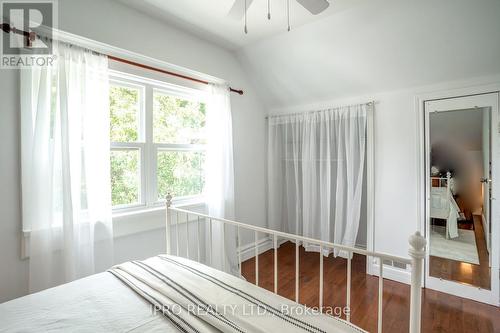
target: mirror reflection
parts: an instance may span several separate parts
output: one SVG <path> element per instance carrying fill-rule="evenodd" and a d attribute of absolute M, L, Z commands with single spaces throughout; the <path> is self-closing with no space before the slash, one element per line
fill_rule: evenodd
<path fill-rule="evenodd" d="M 490 215 L 491 170 L 490 165 L 490 122 L 491 117 L 489 108 L 475 108 L 464 110 L 455 110 L 435 112 L 430 115 L 429 122 L 431 152 L 428 166 L 430 170 L 429 189 L 429 210 L 430 251 L 429 274 L 434 277 L 469 284 L 490 290 L 490 258 L 489 254 L 491 234 Z"/>

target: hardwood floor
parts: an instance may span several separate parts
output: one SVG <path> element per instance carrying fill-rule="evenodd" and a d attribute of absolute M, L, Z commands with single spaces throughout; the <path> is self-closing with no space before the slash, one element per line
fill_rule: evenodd
<path fill-rule="evenodd" d="M 455 333 L 466 332 L 500 332 L 500 309 L 495 307 L 430 290 L 424 288 L 423 293 L 422 320 L 422 332 L 451 332 Z M 370 332 L 377 332 L 378 277 L 366 275 L 366 260 L 364 256 L 355 255 L 352 261 L 351 316 L 351 322 Z M 383 314 L 383 332 L 408 332 L 409 324 L 409 301 L 410 289 L 408 285 L 384 279 Z M 346 259 L 329 257 L 324 259 L 324 306 L 345 307 L 346 301 Z M 319 253 L 306 252 L 300 247 L 300 303 L 313 307 L 318 306 L 319 266 Z M 295 300 L 295 245 L 289 242 L 280 246 L 278 253 L 278 294 L 290 299 Z M 259 256 L 259 285 L 273 292 L 274 288 L 274 250 L 269 250 Z M 253 258 L 242 263 L 242 274 L 250 282 L 255 283 L 255 262 Z"/>
<path fill-rule="evenodd" d="M 480 216 L 474 214 L 473 218 L 475 238 L 477 247 L 480 265 L 465 263 L 445 258 L 430 256 L 430 274 L 431 276 L 453 281 L 456 281 L 469 284 L 480 287 L 484 289 L 490 289 L 491 280 L 490 276 L 489 257 L 484 236 L 483 227 Z"/>

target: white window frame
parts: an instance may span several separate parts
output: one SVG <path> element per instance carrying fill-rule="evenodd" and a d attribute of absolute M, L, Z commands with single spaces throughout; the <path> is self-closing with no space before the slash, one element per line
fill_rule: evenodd
<path fill-rule="evenodd" d="M 139 184 L 138 203 L 126 204 L 113 206 L 113 210 L 119 211 L 127 209 L 132 209 L 143 208 L 146 204 L 146 176 L 143 169 L 146 164 L 144 151 L 146 150 L 145 133 L 145 86 L 128 81 L 111 78 L 110 81 L 110 85 L 136 89 L 139 89 L 139 102 L 137 132 L 138 130 L 138 140 L 135 142 L 110 142 L 110 152 L 114 150 L 139 150 Z"/>
<path fill-rule="evenodd" d="M 118 214 L 151 209 L 156 209 L 164 205 L 165 199 L 158 198 L 157 177 L 157 151 L 206 151 L 206 145 L 194 144 L 177 144 L 153 143 L 153 106 L 154 102 L 153 97 L 155 92 L 157 92 L 180 98 L 206 103 L 206 93 L 200 90 L 183 87 L 144 77 L 112 70 L 110 72 L 110 85 L 124 86 L 141 89 L 141 97 L 139 115 L 138 138 L 137 142 L 124 143 L 120 142 L 111 142 L 110 150 L 123 149 L 139 149 L 140 153 L 140 174 L 139 203 L 113 206 L 113 213 Z M 187 204 L 204 203 L 204 198 L 203 193 L 196 195 L 179 197 L 172 193 L 175 204 Z"/>

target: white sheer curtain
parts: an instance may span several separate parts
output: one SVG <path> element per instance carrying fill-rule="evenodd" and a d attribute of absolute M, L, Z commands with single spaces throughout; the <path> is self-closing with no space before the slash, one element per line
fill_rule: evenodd
<path fill-rule="evenodd" d="M 359 225 L 361 204 L 366 140 L 367 105 L 356 105 L 315 112 L 293 115 L 269 117 L 268 140 L 268 218 L 270 227 L 295 234 L 351 246 L 355 245 Z M 311 247 L 306 245 L 307 250 L 318 250 Z"/>
<path fill-rule="evenodd" d="M 232 121 L 229 89 L 228 85 L 221 85 L 211 84 L 207 106 L 207 120 L 206 124 L 208 141 L 207 146 L 205 197 L 206 197 L 209 215 L 221 218 L 234 219 L 234 177 L 233 154 Z M 212 249 L 209 249 L 213 267 L 217 268 L 236 275 L 238 271 L 236 255 L 236 232 L 234 227 L 228 226 L 223 231 L 223 226 L 220 222 L 212 221 Z"/>
<path fill-rule="evenodd" d="M 109 97 L 107 57 L 77 47 L 60 43 L 54 46 L 56 60 L 53 66 L 28 68 L 21 71 L 22 179 L 23 230 L 29 231 L 29 289 L 33 292 L 73 280 L 105 269 L 112 265 L 113 256 L 109 151 Z"/>

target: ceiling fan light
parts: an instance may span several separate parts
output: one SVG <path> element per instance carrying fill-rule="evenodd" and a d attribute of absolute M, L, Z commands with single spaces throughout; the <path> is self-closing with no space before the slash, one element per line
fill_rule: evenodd
<path fill-rule="evenodd" d="M 248 8 L 247 4 L 247 0 L 244 0 L 244 30 L 245 34 L 248 34 L 247 23 L 247 12 Z"/>
<path fill-rule="evenodd" d="M 236 21 L 241 21 L 243 18 L 245 9 L 248 10 L 248 8 L 252 5 L 253 1 L 254 0 L 247 0 L 246 2 L 243 0 L 235 0 L 227 15 L 230 18 Z"/>
<path fill-rule="evenodd" d="M 287 27 L 288 25 L 287 29 L 288 33 L 291 29 L 290 24 L 290 0 L 287 0 Z"/>

